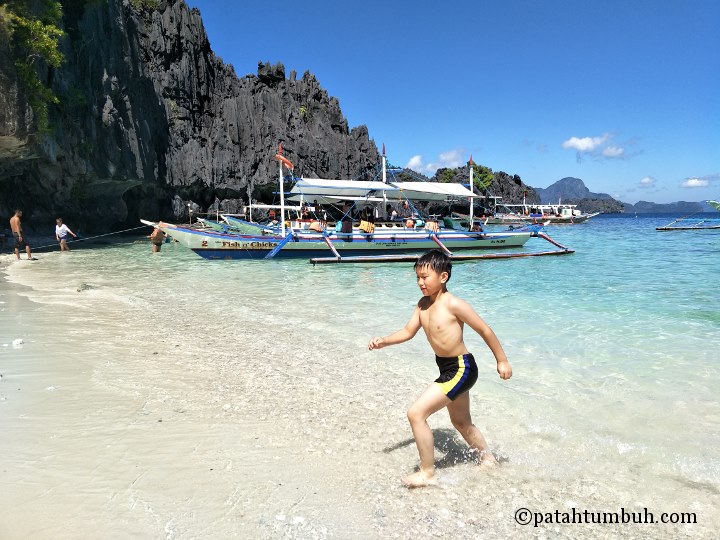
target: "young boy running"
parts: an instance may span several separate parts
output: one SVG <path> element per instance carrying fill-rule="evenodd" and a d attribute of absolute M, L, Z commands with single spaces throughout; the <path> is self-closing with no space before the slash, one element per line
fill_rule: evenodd
<path fill-rule="evenodd" d="M 495 356 L 499 376 L 505 380 L 511 378 L 512 370 L 504 351 L 492 329 L 478 316 L 470 305 L 447 291 L 446 284 L 451 275 L 451 262 L 448 256 L 439 250 L 432 250 L 419 258 L 415 265 L 417 281 L 423 295 L 405 327 L 389 336 L 372 338 L 368 347 L 372 350 L 405 342 L 414 337 L 418 331 L 422 327 L 435 354 L 440 375 L 411 406 L 407 414 L 414 436 L 420 459 L 420 470 L 401 479 L 407 487 L 422 487 L 435 482 L 434 449 L 433 434 L 427 422 L 428 417 L 446 406 L 452 423 L 469 445 L 479 453 L 480 464 L 484 466 L 495 465 L 496 461 L 479 429 L 472 423 L 468 391 L 477 380 L 478 372 L 473 355 L 468 352 L 463 340 L 463 331 L 465 323 L 481 336 Z"/>

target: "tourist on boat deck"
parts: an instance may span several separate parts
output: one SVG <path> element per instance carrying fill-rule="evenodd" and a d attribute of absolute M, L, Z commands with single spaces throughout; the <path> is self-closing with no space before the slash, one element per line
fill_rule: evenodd
<path fill-rule="evenodd" d="M 308 226 L 308 230 L 311 230 L 317 232 L 321 232 L 325 229 L 324 228 L 323 224 L 319 221 L 313 219 L 309 225 Z"/>
<path fill-rule="evenodd" d="M 371 338 L 368 346 L 369 350 L 378 349 L 408 341 L 422 328 L 434 352 L 440 375 L 411 406 L 407 413 L 420 459 L 419 471 L 401 478 L 406 487 L 421 487 L 436 483 L 435 472 L 433 432 L 427 422 L 428 417 L 446 407 L 453 425 L 476 453 L 480 466 L 494 466 L 497 462 L 482 434 L 473 423 L 471 418 L 469 392 L 478 377 L 478 369 L 474 358 L 464 343 L 463 330 L 468 327 L 475 331 L 484 341 L 495 357 L 497 371 L 501 379 L 506 380 L 512 376 L 512 370 L 505 353 L 495 333 L 479 316 L 469 304 L 447 291 L 447 283 L 451 276 L 452 260 L 442 251 L 435 249 L 422 255 L 415 264 L 416 279 L 422 294 L 409 320 L 403 328 L 387 336 Z"/>
<path fill-rule="evenodd" d="M 303 220 L 311 219 L 310 218 L 310 213 L 308 205 L 304 202 L 301 206 L 299 214 L 299 218 Z"/>
<path fill-rule="evenodd" d="M 66 224 L 64 224 L 62 218 L 57 217 L 56 222 L 56 226 L 55 228 L 56 238 L 59 243 L 61 251 L 69 251 L 67 244 L 68 235 L 72 235 L 75 239 L 77 236 L 74 232 L 70 230 Z"/>
<path fill-rule="evenodd" d="M 437 221 L 433 220 L 428 220 L 425 224 L 425 229 L 430 231 L 433 232 L 438 232 L 439 230 L 439 225 Z"/>
<path fill-rule="evenodd" d="M 314 213 L 316 218 L 320 223 L 323 227 L 326 226 L 327 216 L 326 212 L 318 202 L 316 198 L 313 202 Z"/>
<path fill-rule="evenodd" d="M 341 233 L 352 233 L 353 224 L 353 220 L 351 214 L 351 209 L 349 203 L 345 202 L 342 209 L 343 213 L 341 220 Z"/>

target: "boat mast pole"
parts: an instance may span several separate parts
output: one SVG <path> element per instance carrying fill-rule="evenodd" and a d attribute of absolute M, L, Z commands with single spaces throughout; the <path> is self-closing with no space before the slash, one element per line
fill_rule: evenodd
<path fill-rule="evenodd" d="M 278 160 L 279 170 L 279 180 L 280 194 L 281 216 L 281 233 L 284 237 L 286 233 L 285 228 L 285 211 L 284 188 L 283 172 L 282 170 L 283 166 L 283 162 L 280 160 Z M 282 145 L 280 145 L 278 154 L 282 155 Z"/>
<path fill-rule="evenodd" d="M 382 181 L 385 185 L 387 183 L 386 168 L 386 161 L 385 146 L 383 142 L 382 151 Z M 386 192 L 387 191 L 383 190 L 383 207 L 382 212 L 386 220 L 388 219 L 387 210 L 387 199 Z"/>
<path fill-rule="evenodd" d="M 470 196 L 470 212 L 468 230 L 472 231 L 473 229 L 474 197 Z M 472 159 L 472 155 L 470 155 L 469 165 L 470 171 L 470 191 L 474 194 L 473 166 L 474 164 Z"/>

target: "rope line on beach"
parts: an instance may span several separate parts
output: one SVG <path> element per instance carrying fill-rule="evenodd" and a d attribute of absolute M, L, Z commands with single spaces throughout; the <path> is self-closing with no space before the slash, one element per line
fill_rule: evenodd
<path fill-rule="evenodd" d="M 138 229 L 147 228 L 147 225 L 143 225 L 141 226 L 132 228 L 94 236 L 85 238 L 76 238 L 72 240 L 68 240 L 67 243 L 74 243 L 82 241 L 89 240 L 112 235 L 133 231 Z M 35 251 L 46 248 L 51 247 L 57 247 L 57 243 L 36 247 L 32 247 L 33 251 Z"/>

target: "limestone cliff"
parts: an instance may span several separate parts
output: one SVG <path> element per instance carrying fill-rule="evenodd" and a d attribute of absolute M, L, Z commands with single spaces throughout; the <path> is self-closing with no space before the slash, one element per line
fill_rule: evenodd
<path fill-rule="evenodd" d="M 61 45 L 66 61 L 58 70 L 41 69 L 43 78 L 62 102 L 50 110 L 50 132 L 38 134 L 9 57 L 8 43 L 0 32 L 0 214 L 8 217 L 15 207 L 23 208 L 27 225 L 47 228 L 58 214 L 74 225 L 106 230 L 135 226 L 139 217 L 180 219 L 189 199 L 202 210 L 225 201 L 236 205 L 247 200 L 250 187 L 254 198 L 270 198 L 277 179 L 277 164 L 273 157 L 281 141 L 287 157 L 297 165 L 296 174 L 334 178 L 355 177 L 379 163 L 379 154 L 364 125 L 350 129 L 336 98 L 330 97 L 311 73 L 286 75 L 283 65 L 259 63 L 257 75 L 237 77 L 232 66 L 223 63 L 212 51 L 199 13 L 180 0 L 87 2 L 63 0 L 65 36 Z"/>

